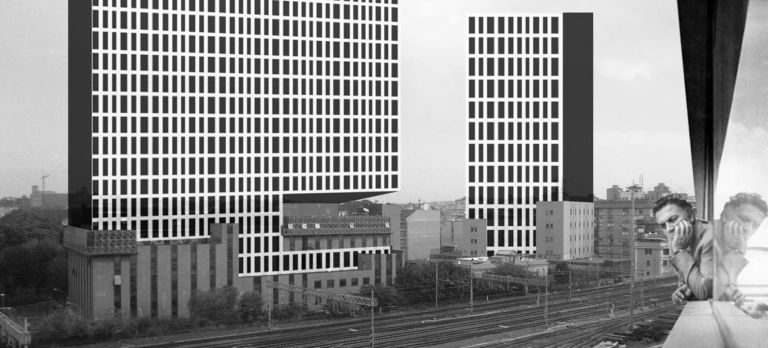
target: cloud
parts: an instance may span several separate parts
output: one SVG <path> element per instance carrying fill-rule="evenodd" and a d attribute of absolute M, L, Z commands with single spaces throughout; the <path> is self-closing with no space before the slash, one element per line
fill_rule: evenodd
<path fill-rule="evenodd" d="M 722 158 L 720 164 L 715 201 L 716 210 L 723 206 L 729 197 L 739 192 L 758 192 L 764 197 L 768 197 L 768 161 L 764 160 L 768 157 L 768 129 L 766 128 L 738 122 L 730 122 Z"/>
<path fill-rule="evenodd" d="M 607 58 L 596 61 L 597 69 L 599 74 L 609 79 L 629 82 L 644 81 L 650 82 L 654 77 L 654 72 L 651 67 L 647 62 L 637 61 L 629 61 L 612 58 Z"/>

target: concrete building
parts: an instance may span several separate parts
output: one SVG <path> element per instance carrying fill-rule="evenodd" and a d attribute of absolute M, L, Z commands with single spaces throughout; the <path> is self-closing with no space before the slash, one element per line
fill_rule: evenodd
<path fill-rule="evenodd" d="M 522 267 L 526 271 L 537 276 L 545 276 L 548 274 L 549 262 L 545 259 L 527 257 L 522 254 L 506 252 L 498 253 L 488 259 L 494 264 L 499 265 L 507 263 L 511 263 Z"/>
<path fill-rule="evenodd" d="M 343 247 L 332 250 L 291 250 L 282 233 L 284 203 L 339 203 L 393 192 L 399 189 L 399 95 L 398 4 L 393 1 L 266 1 L 91 1 L 69 0 L 69 60 L 69 224 L 85 233 L 134 233 L 138 251 L 168 245 L 212 245 L 214 225 L 235 226 L 237 281 L 256 282 L 263 278 L 297 284 L 308 273 L 359 269 L 355 266 L 325 262 L 310 264 L 301 262 L 331 254 L 390 255 L 390 245 Z M 159 308 L 171 308 L 172 298 L 162 296 L 165 278 L 150 283 L 149 297 L 138 297 L 138 301 L 157 302 L 157 310 L 143 310 L 138 316 L 165 313 Z M 152 277 L 141 259 L 124 267 L 141 279 Z M 71 268 L 79 267 L 78 250 L 71 249 Z M 73 280 L 82 288 L 69 291 L 84 292 L 90 285 Z M 139 308 L 135 301 L 120 306 Z M 178 254 L 179 264 L 191 262 Z M 109 256 L 108 250 L 93 257 Z M 192 291 L 205 288 L 201 282 Z M 86 302 L 94 297 L 77 297 Z"/>
<path fill-rule="evenodd" d="M 29 198 L 30 207 L 35 208 L 52 209 L 61 210 L 68 209 L 68 195 L 65 193 L 58 193 L 51 191 L 41 191 L 37 185 L 33 185 Z"/>
<path fill-rule="evenodd" d="M 537 202 L 536 207 L 536 229 L 538 238 L 537 245 L 537 255 L 552 260 L 568 260 L 591 257 L 595 254 L 594 245 L 594 203 L 588 202 Z"/>
<path fill-rule="evenodd" d="M 405 230 L 407 227 L 403 222 L 401 216 L 401 209 L 399 205 L 393 204 L 382 204 L 381 215 L 388 219 L 389 219 L 391 232 L 390 243 L 392 250 L 405 250 L 404 248 L 407 244 L 407 240 L 405 234 Z"/>
<path fill-rule="evenodd" d="M 631 200 L 605 201 L 598 201 L 594 203 L 595 229 L 597 244 L 596 255 L 602 258 L 613 259 L 631 259 L 630 248 L 631 239 L 640 237 L 644 234 L 661 233 L 660 227 L 653 216 L 652 211 L 655 202 L 643 199 L 634 201 L 635 208 L 634 215 L 634 226 L 632 222 Z M 635 230 L 631 231 L 633 225 Z"/>
<path fill-rule="evenodd" d="M 468 16 L 467 93 L 467 191 L 466 218 L 487 220 L 487 256 L 503 251 L 536 253 L 535 207 L 538 201 L 593 201 L 593 17 L 591 13 L 557 13 L 553 14 L 503 14 Z"/>
<path fill-rule="evenodd" d="M 650 234 L 636 240 L 636 250 L 635 267 L 637 275 L 645 277 L 655 277 L 664 275 L 675 274 L 669 263 L 670 254 L 666 237 L 660 234 Z"/>
<path fill-rule="evenodd" d="M 650 191 L 646 193 L 645 199 L 653 201 L 655 201 L 671 193 L 671 192 L 668 186 L 663 183 L 659 183 L 654 187 L 653 191 Z"/>
<path fill-rule="evenodd" d="M 243 264 L 235 261 L 242 251 L 236 237 L 240 226 L 227 224 L 214 224 L 211 238 L 192 243 L 137 243 L 133 231 L 94 231 L 67 226 L 64 235 L 64 245 L 67 249 L 71 269 L 68 293 L 72 302 L 77 303 L 83 316 L 89 319 L 106 319 L 116 315 L 125 318 L 146 315 L 154 317 L 183 317 L 189 314 L 187 303 L 194 292 L 234 285 L 240 292 L 255 291 L 261 293 L 264 301 L 271 301 L 274 306 L 298 300 L 295 295 L 269 287 L 267 281 L 314 289 L 321 289 L 339 293 L 358 293 L 361 286 L 371 284 L 391 285 L 402 262 L 402 252 L 385 253 L 358 253 L 353 251 L 357 247 L 386 245 L 391 234 L 389 220 L 381 216 L 284 216 L 286 224 L 282 229 L 290 250 L 316 250 L 315 257 L 293 256 L 292 260 L 283 260 L 298 269 L 322 269 L 324 272 L 280 275 L 268 277 L 239 277 Z M 323 305 L 323 300 L 306 304 L 311 308 Z M 277 263 L 277 257 L 272 257 L 272 264 Z"/>
<path fill-rule="evenodd" d="M 419 210 L 409 211 L 405 210 L 402 212 L 410 212 L 405 218 L 405 227 L 406 243 L 402 246 L 406 261 L 426 260 L 429 259 L 430 251 L 440 247 L 440 238 L 441 220 L 440 211 L 436 210 Z"/>
<path fill-rule="evenodd" d="M 641 199 L 655 201 L 662 197 L 671 193 L 669 187 L 663 183 L 658 183 L 652 191 L 645 192 L 641 186 L 637 185 L 630 186 L 629 188 L 625 189 L 617 185 L 614 185 L 606 190 L 607 194 L 606 200 L 631 200 L 634 192 L 635 199 Z M 683 193 L 684 199 L 688 198 L 687 194 Z"/>
<path fill-rule="evenodd" d="M 462 256 L 477 257 L 486 255 L 486 226 L 484 220 L 475 219 L 469 220 L 464 219 L 460 220 L 447 220 L 442 223 L 440 234 L 440 243 L 441 247 L 450 246 L 455 250 L 460 252 Z"/>
<path fill-rule="evenodd" d="M 621 194 L 624 190 L 620 187 L 617 185 L 613 185 L 612 187 L 607 189 L 606 196 L 606 200 L 620 200 L 621 198 Z"/>

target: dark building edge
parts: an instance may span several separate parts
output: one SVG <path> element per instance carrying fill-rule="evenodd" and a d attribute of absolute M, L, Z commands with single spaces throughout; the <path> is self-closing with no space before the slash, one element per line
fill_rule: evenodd
<path fill-rule="evenodd" d="M 92 117 L 91 98 L 91 1 L 69 0 L 68 5 L 68 153 L 68 190 L 69 194 L 68 203 L 69 207 L 68 212 L 70 225 L 90 229 L 92 212 L 90 207 L 91 195 L 91 121 Z"/>
<path fill-rule="evenodd" d="M 562 118 L 563 128 L 563 200 L 570 201 L 593 202 L 593 116 L 594 112 L 593 101 L 593 91 L 594 87 L 593 76 L 593 13 L 563 13 L 563 114 Z"/>

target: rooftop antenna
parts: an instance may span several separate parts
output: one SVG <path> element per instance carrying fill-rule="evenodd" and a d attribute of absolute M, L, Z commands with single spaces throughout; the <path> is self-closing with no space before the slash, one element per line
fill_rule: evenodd
<path fill-rule="evenodd" d="M 47 174 L 43 174 L 41 178 L 42 182 L 41 202 L 41 207 L 45 206 L 44 205 L 45 191 L 45 179 L 51 176 Z"/>

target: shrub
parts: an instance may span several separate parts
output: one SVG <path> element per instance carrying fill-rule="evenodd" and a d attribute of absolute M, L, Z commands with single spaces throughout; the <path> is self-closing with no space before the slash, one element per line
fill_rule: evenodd
<path fill-rule="evenodd" d="M 237 321 L 237 314 L 235 311 L 238 295 L 238 290 L 232 286 L 228 286 L 220 289 L 212 289 L 208 291 L 200 291 L 195 293 L 190 299 L 188 304 L 192 317 L 203 319 L 215 324 L 231 324 Z"/>
<path fill-rule="evenodd" d="M 38 337 L 42 340 L 66 340 L 84 338 L 90 336 L 90 329 L 88 323 L 78 315 L 66 308 L 62 308 L 54 311 L 43 317 L 35 326 L 39 328 Z"/>
<path fill-rule="evenodd" d="M 260 293 L 250 291 L 245 293 L 240 297 L 237 311 L 241 320 L 246 323 L 250 323 L 261 320 L 264 315 L 262 308 L 263 304 Z"/>

